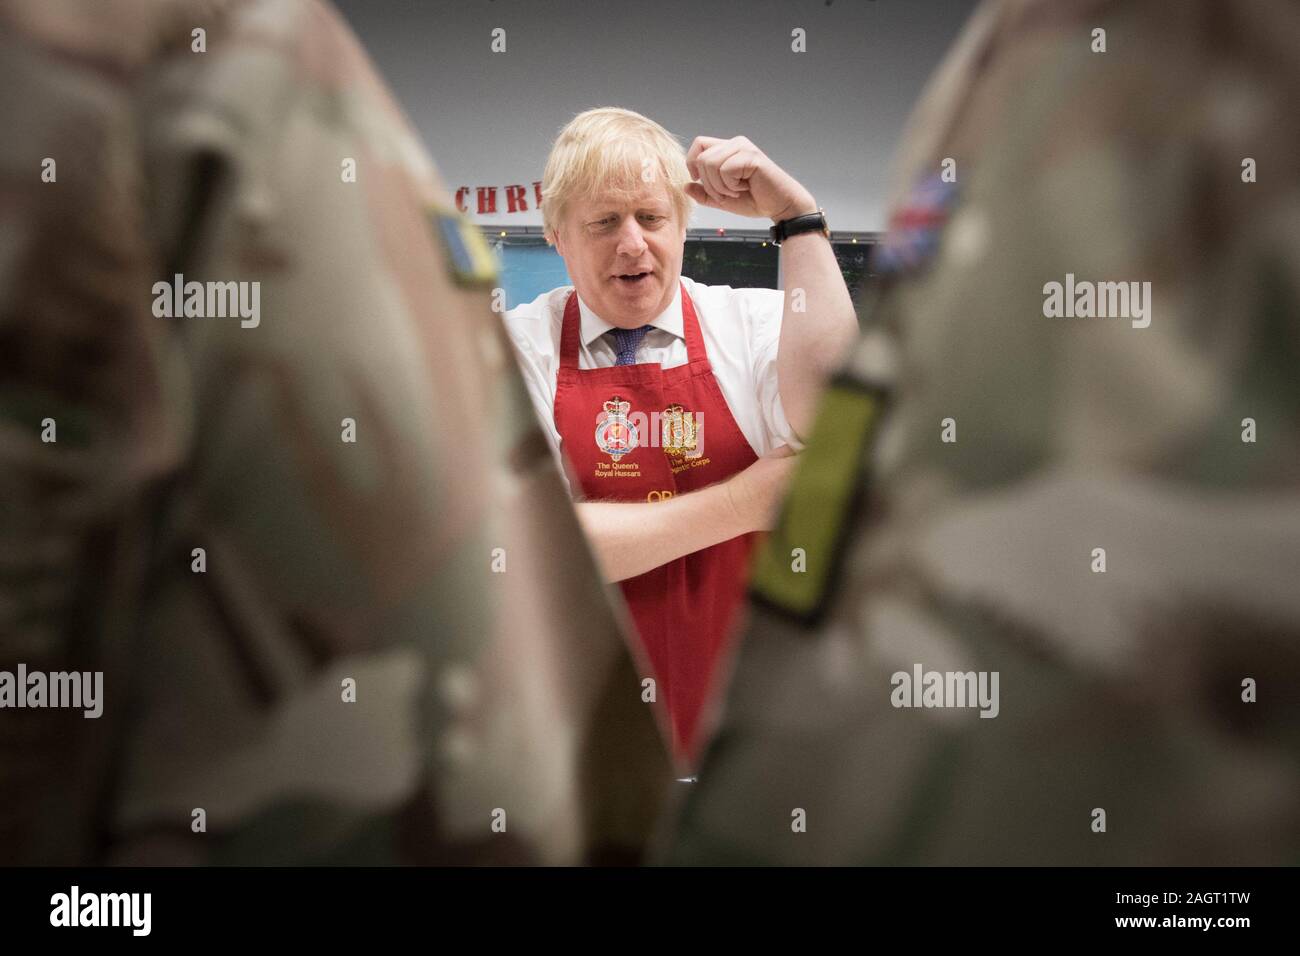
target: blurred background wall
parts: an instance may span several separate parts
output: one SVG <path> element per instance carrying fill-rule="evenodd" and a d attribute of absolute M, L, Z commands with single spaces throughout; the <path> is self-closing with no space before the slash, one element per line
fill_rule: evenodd
<path fill-rule="evenodd" d="M 336 0 L 420 131 L 451 190 L 462 189 L 466 213 L 488 233 L 502 260 L 508 307 L 568 281 L 560 258 L 537 240 L 541 224 L 533 193 L 555 135 L 572 116 L 590 107 L 616 105 L 654 117 L 686 145 L 697 135 L 746 136 L 805 185 L 825 208 L 851 289 L 867 267 L 869 243 L 884 226 L 888 160 L 923 85 L 975 6 L 975 0 L 669 0 L 613 4 L 599 0 Z M 768 224 L 701 207 L 692 220 L 683 273 L 708 284 L 778 287 L 776 249 L 761 245 Z M 497 211 L 479 213 L 478 188 L 490 187 Z M 521 207 L 510 213 L 504 188 L 525 186 Z M 792 52 L 794 29 L 804 30 L 807 52 Z M 491 51 L 495 28 L 505 30 L 505 53 Z"/>

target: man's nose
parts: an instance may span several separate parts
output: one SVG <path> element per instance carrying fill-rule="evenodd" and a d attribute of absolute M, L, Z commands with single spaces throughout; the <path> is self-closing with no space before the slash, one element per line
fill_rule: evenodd
<path fill-rule="evenodd" d="M 621 225 L 618 234 L 617 252 L 628 257 L 639 257 L 647 247 L 644 239 L 642 227 L 635 217 L 627 217 Z"/>

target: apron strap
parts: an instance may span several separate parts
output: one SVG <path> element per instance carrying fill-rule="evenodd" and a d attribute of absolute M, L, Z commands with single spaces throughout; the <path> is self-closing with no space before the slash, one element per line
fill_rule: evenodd
<path fill-rule="evenodd" d="M 565 369 L 578 370 L 578 364 L 581 320 L 576 289 L 567 296 L 562 323 L 560 350 L 560 368 Z"/>
<path fill-rule="evenodd" d="M 687 351 L 688 363 L 697 370 L 708 370 L 710 365 L 694 305 L 683 283 L 681 283 L 681 303 L 683 318 L 683 329 Z"/>

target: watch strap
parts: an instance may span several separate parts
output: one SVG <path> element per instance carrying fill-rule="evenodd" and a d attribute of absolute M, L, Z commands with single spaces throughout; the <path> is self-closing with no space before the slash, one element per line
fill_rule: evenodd
<path fill-rule="evenodd" d="M 773 244 L 779 246 L 787 238 L 807 232 L 818 231 L 829 238 L 829 230 L 823 210 L 779 221 L 768 230 Z"/>

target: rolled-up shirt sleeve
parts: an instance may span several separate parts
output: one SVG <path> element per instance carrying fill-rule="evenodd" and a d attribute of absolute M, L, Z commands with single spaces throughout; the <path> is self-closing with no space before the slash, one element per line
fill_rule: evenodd
<path fill-rule="evenodd" d="M 766 455 L 786 444 L 796 451 L 802 450 L 803 444 L 790 425 L 781 402 L 777 361 L 786 293 L 779 290 L 746 289 L 740 290 L 742 313 L 749 331 L 750 352 L 754 388 L 761 427 L 761 448 L 755 449 L 760 456 Z"/>

